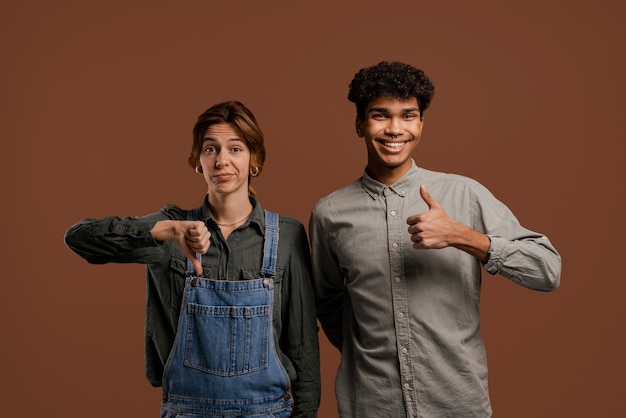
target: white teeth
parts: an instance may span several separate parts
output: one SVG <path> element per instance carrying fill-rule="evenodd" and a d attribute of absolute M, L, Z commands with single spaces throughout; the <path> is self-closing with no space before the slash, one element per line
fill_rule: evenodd
<path fill-rule="evenodd" d="M 396 143 L 398 142 L 384 142 L 383 144 L 386 146 L 390 147 L 394 147 L 398 148 L 404 145 L 404 142 Z"/>

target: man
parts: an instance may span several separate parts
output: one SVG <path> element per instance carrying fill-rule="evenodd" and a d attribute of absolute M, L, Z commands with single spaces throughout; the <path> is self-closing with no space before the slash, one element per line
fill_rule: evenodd
<path fill-rule="evenodd" d="M 522 227 L 511 211 L 478 182 L 462 176 L 431 171 L 416 166 L 411 154 L 419 142 L 423 126 L 423 115 L 434 93 L 434 86 L 421 70 L 399 62 L 383 62 L 359 71 L 351 82 L 348 99 L 356 104 L 356 132 L 365 142 L 368 158 L 364 175 L 353 183 L 320 200 L 313 209 L 310 221 L 310 232 L 318 317 L 328 338 L 342 353 L 335 388 L 340 416 L 344 418 L 417 417 L 488 417 L 492 415 L 487 384 L 487 361 L 479 324 L 479 307 L 482 265 L 490 274 L 499 274 L 530 289 L 550 291 L 559 287 L 561 263 L 560 256 L 545 236 Z"/>

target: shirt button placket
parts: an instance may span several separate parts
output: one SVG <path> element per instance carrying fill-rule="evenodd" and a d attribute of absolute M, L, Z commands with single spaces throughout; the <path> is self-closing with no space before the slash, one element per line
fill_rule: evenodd
<path fill-rule="evenodd" d="M 407 193 L 403 190 L 397 194 L 392 192 L 386 193 L 388 230 L 389 234 L 391 270 L 392 290 L 392 295 L 397 343 L 397 355 L 399 360 L 401 387 L 404 394 L 405 403 L 407 410 L 411 410 L 416 401 L 414 389 L 414 380 L 410 350 L 410 340 L 408 301 L 406 285 L 404 278 L 404 252 L 402 248 L 402 240 L 408 239 L 407 226 L 402 220 L 403 198 Z"/>

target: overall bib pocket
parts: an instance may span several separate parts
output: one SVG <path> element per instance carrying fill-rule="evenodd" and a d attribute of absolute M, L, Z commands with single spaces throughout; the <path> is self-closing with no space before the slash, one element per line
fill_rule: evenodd
<path fill-rule="evenodd" d="M 268 368 L 269 348 L 268 335 L 273 335 L 269 331 L 271 324 L 271 306 L 267 305 L 255 306 L 209 306 L 190 303 L 187 307 L 188 321 L 185 340 L 185 350 L 184 365 L 207 373 L 222 376 L 237 376 Z"/>

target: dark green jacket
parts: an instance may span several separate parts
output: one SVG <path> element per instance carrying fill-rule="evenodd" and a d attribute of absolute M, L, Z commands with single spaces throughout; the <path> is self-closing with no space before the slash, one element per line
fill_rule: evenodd
<path fill-rule="evenodd" d="M 163 370 L 175 338 L 186 274 L 186 258 L 175 243 L 155 241 L 150 232 L 156 222 L 162 220 L 187 220 L 187 211 L 169 204 L 158 212 L 142 217 L 109 217 L 101 219 L 85 218 L 66 231 L 65 242 L 70 249 L 90 263 L 99 264 L 112 262 L 146 264 L 147 282 L 146 325 L 145 333 L 146 375 L 153 386 L 161 386 Z M 279 239 L 273 322 L 276 342 L 281 360 L 291 379 L 295 403 L 294 417 L 314 417 L 319 406 L 320 392 L 319 348 L 311 276 L 309 246 L 304 226 L 294 218 L 281 215 L 279 221 Z M 231 233 L 226 242 L 212 217 L 206 197 L 198 217 L 205 222 L 211 234 L 211 244 L 207 254 L 202 256 L 203 276 L 221 280 L 248 280 L 260 277 L 264 236 L 264 213 L 259 202 L 252 196 L 253 214 L 246 223 Z"/>

